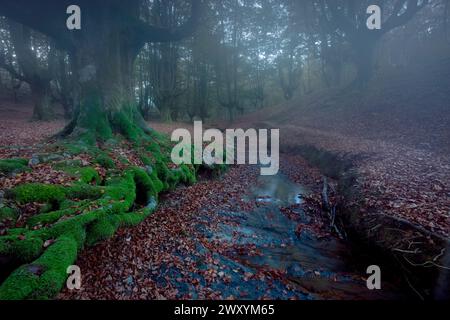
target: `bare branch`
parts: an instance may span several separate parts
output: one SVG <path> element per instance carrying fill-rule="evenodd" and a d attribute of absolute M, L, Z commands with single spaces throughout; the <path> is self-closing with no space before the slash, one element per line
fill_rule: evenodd
<path fill-rule="evenodd" d="M 394 10 L 392 14 L 389 18 L 383 25 L 382 32 L 386 33 L 396 28 L 405 24 L 411 20 L 419 11 L 429 4 L 430 0 L 398 0 L 395 5 Z M 401 12 L 406 7 L 405 11 L 402 14 Z"/>
<path fill-rule="evenodd" d="M 193 34 L 198 24 L 199 19 L 201 15 L 201 7 L 202 5 L 201 0 L 191 0 L 191 16 L 187 22 L 183 25 L 174 29 L 164 28 L 153 26 L 151 26 L 140 20 L 136 25 L 136 33 L 141 44 L 149 42 L 166 42 L 179 41 Z"/>
<path fill-rule="evenodd" d="M 66 27 L 66 8 L 74 1 L 66 0 L 41 0 L 37 1 L 19 0 L 1 0 L 0 11 L 0 15 L 8 17 L 14 20 L 46 35 L 56 40 L 58 45 L 68 50 L 72 50 L 74 47 L 71 36 Z"/>

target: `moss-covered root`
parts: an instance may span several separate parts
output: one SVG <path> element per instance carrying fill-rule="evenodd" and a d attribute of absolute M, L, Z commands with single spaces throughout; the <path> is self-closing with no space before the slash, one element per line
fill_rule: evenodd
<path fill-rule="evenodd" d="M 21 172 L 29 170 L 28 165 L 28 159 L 15 158 L 13 159 L 0 160 L 0 174 L 4 174 L 4 175 Z"/>
<path fill-rule="evenodd" d="M 77 241 L 71 236 L 60 236 L 37 260 L 32 263 L 25 265 L 14 271 L 5 281 L 0 288 L 0 300 L 42 299 L 47 299 L 56 295 L 61 290 L 67 276 L 66 272 L 68 266 L 74 263 L 77 255 Z"/>
<path fill-rule="evenodd" d="M 81 168 L 77 165 L 71 166 L 64 164 L 62 169 L 80 177 L 79 181 L 71 186 L 51 185 L 33 183 L 21 185 L 5 193 L 8 203 L 15 201 L 21 205 L 32 202 L 45 204 L 40 213 L 28 219 L 26 228 L 9 229 L 7 235 L 0 237 L 0 255 L 12 257 L 19 263 L 27 263 L 14 271 L 0 286 L 0 299 L 45 299 L 54 297 L 61 289 L 67 276 L 66 271 L 68 266 L 74 263 L 78 252 L 86 245 L 92 245 L 113 236 L 118 228 L 135 226 L 140 223 L 156 209 L 159 193 L 175 188 L 179 183 L 190 184 L 196 182 L 196 171 L 194 167 L 184 165 L 174 169 L 169 168 L 167 150 L 160 151 L 167 146 L 156 137 L 150 136 L 147 141 L 149 155 L 146 168 L 128 167 L 125 171 L 119 172 L 114 170 L 114 162 L 105 154 L 99 154 L 95 161 L 110 169 L 103 185 L 90 185 L 94 182 L 100 182 L 97 172 L 92 168 Z M 121 128 L 124 135 L 135 140 L 140 134 L 140 130 L 134 126 L 127 126 L 132 122 L 127 114 L 114 119 L 113 124 Z M 14 219 L 15 213 L 12 209 L 4 208 L 0 213 L 4 219 Z M 109 137 L 109 131 L 97 126 L 94 134 Z"/>

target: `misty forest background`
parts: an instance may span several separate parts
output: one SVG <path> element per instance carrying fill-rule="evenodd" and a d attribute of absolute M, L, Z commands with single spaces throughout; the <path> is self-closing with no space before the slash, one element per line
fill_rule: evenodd
<path fill-rule="evenodd" d="M 366 11 L 370 1 L 255 1 L 226 0 L 207 2 L 194 36 L 178 42 L 145 44 L 134 63 L 133 92 L 140 111 L 145 118 L 172 121 L 230 119 L 266 107 L 278 105 L 296 96 L 301 97 L 329 88 L 355 89 L 366 90 L 369 83 L 388 81 L 393 74 L 404 73 L 428 63 L 439 64 L 441 59 L 449 58 L 449 2 L 445 0 L 432 0 L 430 4 L 422 8 L 426 1 L 374 1 L 382 6 L 382 27 L 380 31 L 367 29 L 366 21 L 369 16 Z M 31 96 L 34 104 L 33 120 L 49 120 L 59 112 L 57 105 L 62 106 L 64 118 L 71 119 L 79 103 L 79 89 L 74 81 L 76 62 L 50 38 L 34 30 L 6 18 L 0 18 L 0 86 L 17 100 Z M 189 4 L 182 0 L 144 1 L 141 19 L 164 28 L 174 28 L 183 24 L 190 12 Z"/>

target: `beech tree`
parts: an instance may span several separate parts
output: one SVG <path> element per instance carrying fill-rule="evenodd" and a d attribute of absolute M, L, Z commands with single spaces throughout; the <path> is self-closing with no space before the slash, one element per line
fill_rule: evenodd
<path fill-rule="evenodd" d="M 339 31 L 342 37 L 350 43 L 353 51 L 353 60 L 357 69 L 357 75 L 353 83 L 364 86 L 371 79 L 373 72 L 376 47 L 383 36 L 392 30 L 407 23 L 423 8 L 428 4 L 430 0 L 399 0 L 395 1 L 375 0 L 354 1 L 338 0 L 323 0 L 316 3 L 321 13 L 321 22 L 328 30 L 330 34 Z M 368 18 L 367 9 L 370 5 L 375 5 L 379 6 L 383 14 L 382 25 L 381 29 L 369 29 L 366 23 Z"/>
<path fill-rule="evenodd" d="M 17 59 L 20 71 L 14 75 L 30 85 L 31 93 L 34 106 L 33 115 L 33 120 L 47 120 L 52 118 L 51 82 L 54 77 L 53 65 L 55 54 L 55 49 L 51 46 L 47 53 L 47 62 L 45 66 L 40 62 L 36 54 L 32 49 L 32 41 L 31 30 L 28 28 L 16 23 L 10 23 L 10 29 L 11 39 Z"/>
<path fill-rule="evenodd" d="M 75 74 L 80 91 L 80 105 L 71 123 L 64 129 L 63 136 L 81 136 L 89 141 L 110 138 L 113 133 L 120 133 L 131 139 L 135 139 L 141 134 L 149 130 L 137 109 L 134 100 L 134 93 L 132 89 L 134 62 L 138 54 L 146 43 L 178 41 L 192 34 L 199 18 L 200 1 L 196 0 L 191 1 L 191 15 L 183 25 L 170 29 L 150 25 L 140 18 L 143 6 L 149 4 L 139 0 L 110 0 L 107 5 L 102 0 L 43 0 L 39 1 L 15 0 L 2 0 L 0 14 L 10 18 L 50 37 L 58 47 L 67 51 L 76 63 Z M 66 25 L 67 16 L 66 11 L 71 4 L 81 7 L 81 30 L 69 30 Z"/>

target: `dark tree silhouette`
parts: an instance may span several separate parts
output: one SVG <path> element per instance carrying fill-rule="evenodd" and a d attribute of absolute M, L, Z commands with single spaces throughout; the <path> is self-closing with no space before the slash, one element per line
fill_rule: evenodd
<path fill-rule="evenodd" d="M 429 3 L 429 0 L 398 0 L 393 3 L 385 0 L 350 1 L 346 0 L 321 0 L 317 5 L 321 13 L 322 22 L 332 34 L 338 29 L 342 33 L 344 37 L 351 45 L 354 53 L 353 57 L 357 70 L 357 75 L 354 83 L 363 86 L 371 79 L 374 67 L 374 58 L 376 46 L 384 35 L 394 29 L 407 23 L 425 6 Z M 384 19 L 381 30 L 371 30 L 367 28 L 366 23 L 368 16 L 366 10 L 371 5 L 378 5 L 385 16 L 387 11 L 389 13 L 388 17 Z"/>
<path fill-rule="evenodd" d="M 32 28 L 52 38 L 57 46 L 67 51 L 73 58 L 77 67 L 75 71 L 80 93 L 80 105 L 72 121 L 64 131 L 63 135 L 80 135 L 90 141 L 109 138 L 113 132 L 122 133 L 126 138 L 134 139 L 148 129 L 134 103 L 132 86 L 134 61 L 144 45 L 149 42 L 167 42 L 180 40 L 192 34 L 197 24 L 200 8 L 200 1 L 192 0 L 192 14 L 185 24 L 174 29 L 168 29 L 152 26 L 140 19 L 143 0 L 110 0 L 107 4 L 101 0 L 43 0 L 39 1 L 15 0 L 2 0 L 0 14 Z M 69 5 L 78 5 L 81 9 L 82 23 L 81 30 L 68 30 L 66 24 L 67 15 L 66 11 Z"/>

